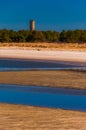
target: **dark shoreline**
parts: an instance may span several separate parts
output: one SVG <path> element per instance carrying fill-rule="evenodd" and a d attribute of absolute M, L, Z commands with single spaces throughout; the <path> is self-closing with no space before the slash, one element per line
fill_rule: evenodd
<path fill-rule="evenodd" d="M 12 57 L 13 58 L 9 57 L 4 57 L 0 56 L 0 59 L 4 60 L 8 60 L 19 61 L 38 61 L 42 62 L 55 63 L 59 63 L 67 65 L 73 65 L 77 66 L 86 67 L 86 62 L 78 61 L 72 61 L 64 60 L 60 60 L 50 59 L 52 60 L 46 59 L 32 58 L 26 58 L 16 57 L 18 58 Z"/>
<path fill-rule="evenodd" d="M 23 85 L 9 84 L 0 84 L 0 88 L 4 88 L 3 87 L 7 89 L 7 88 L 11 89 L 15 90 L 14 89 L 22 91 L 27 91 L 25 92 L 31 91 L 32 92 L 33 91 L 38 92 L 42 92 L 56 94 L 60 94 L 75 95 L 86 96 L 86 90 L 85 89 L 81 89 L 77 88 L 79 89 L 73 88 L 64 87 L 66 88 L 62 87 L 58 87 L 60 86 L 57 87 L 45 86 L 35 86 Z"/>

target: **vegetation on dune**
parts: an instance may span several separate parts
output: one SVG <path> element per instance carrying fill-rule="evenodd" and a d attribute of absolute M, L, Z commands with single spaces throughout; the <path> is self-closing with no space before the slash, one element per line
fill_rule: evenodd
<path fill-rule="evenodd" d="M 86 43 L 86 30 L 69 30 L 67 31 L 63 30 L 62 32 L 50 31 L 37 31 L 21 30 L 17 31 L 11 30 L 3 29 L 1 30 L 0 31 L 0 42 L 3 43 L 13 43 L 11 42 L 15 43 L 24 42 L 22 43 L 29 42 L 56 42 L 63 43 L 61 42 L 68 43 Z"/>

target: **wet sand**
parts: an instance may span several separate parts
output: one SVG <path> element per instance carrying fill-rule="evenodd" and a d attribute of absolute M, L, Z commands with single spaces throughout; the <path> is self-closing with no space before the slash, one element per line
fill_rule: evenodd
<path fill-rule="evenodd" d="M 40 70 L 32 70 L 30 71 L 16 71 L 4 72 L 0 72 L 0 84 L 14 84 L 18 85 L 37 86 L 43 86 L 54 87 L 69 88 L 81 89 L 86 90 L 86 72 L 78 71 L 70 71 L 60 70 L 54 71 L 52 70 L 48 71 L 42 70 L 44 71 Z"/>
<path fill-rule="evenodd" d="M 72 111 L 57 109 L 42 108 L 38 107 L 29 106 L 6 104 L 2 104 L 1 102 L 0 107 L 0 130 L 85 130 L 86 128 L 86 113 L 84 112 Z"/>

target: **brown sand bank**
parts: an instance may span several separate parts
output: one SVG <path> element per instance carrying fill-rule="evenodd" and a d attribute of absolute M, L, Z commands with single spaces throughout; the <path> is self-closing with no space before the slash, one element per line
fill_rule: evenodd
<path fill-rule="evenodd" d="M 86 89 L 86 72 L 78 71 L 71 71 L 57 70 L 55 71 L 51 70 L 47 71 L 37 70 L 32 70 L 30 71 L 16 71 L 4 72 L 0 72 L 0 84 L 10 84 L 25 85 L 39 86 L 43 86 L 58 87 L 74 88 L 79 89 Z"/>
<path fill-rule="evenodd" d="M 86 130 L 86 113 L 84 112 L 79 112 L 66 110 L 56 109 L 40 108 L 41 107 L 24 106 L 20 105 L 0 104 L 0 130 Z"/>

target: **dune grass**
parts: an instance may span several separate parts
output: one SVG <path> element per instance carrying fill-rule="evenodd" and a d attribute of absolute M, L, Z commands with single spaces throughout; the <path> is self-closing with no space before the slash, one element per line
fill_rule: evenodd
<path fill-rule="evenodd" d="M 79 43 L 80 44 L 76 43 L 0 43 L 0 48 L 3 47 L 11 47 L 16 48 L 29 49 L 33 49 L 44 50 L 42 49 L 46 50 L 44 49 L 57 50 L 86 50 L 86 43 L 81 44 Z"/>
<path fill-rule="evenodd" d="M 58 109 L 54 109 L 44 108 L 28 106 L 19 105 L 5 104 L 0 103 L 0 130 L 85 130 L 86 128 L 86 113 L 82 112 L 71 111 Z"/>
<path fill-rule="evenodd" d="M 12 84 L 23 85 L 42 86 L 57 87 L 75 88 L 78 89 L 86 89 L 86 72 L 79 71 L 69 70 L 65 71 L 67 70 L 47 70 L 49 71 L 41 70 L 33 70 L 29 71 L 16 71 L 4 72 L 0 72 L 0 84 Z"/>

